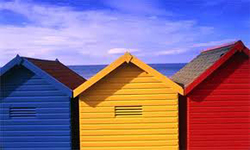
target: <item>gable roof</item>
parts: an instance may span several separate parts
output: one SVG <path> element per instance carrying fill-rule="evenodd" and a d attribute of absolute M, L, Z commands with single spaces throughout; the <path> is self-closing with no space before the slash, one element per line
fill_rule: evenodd
<path fill-rule="evenodd" d="M 219 67 L 227 60 L 233 56 L 236 52 L 243 52 L 247 55 L 249 56 L 249 50 L 244 45 L 241 41 L 237 41 L 235 42 L 234 42 L 211 48 L 201 52 L 200 54 L 189 63 L 181 69 L 173 76 L 171 78 L 172 80 L 181 85 L 185 88 L 185 94 L 187 94 L 206 78 Z"/>
<path fill-rule="evenodd" d="M 82 84 L 77 88 L 73 91 L 73 96 L 75 97 L 77 96 L 89 88 L 97 82 L 103 78 L 111 72 L 120 66 L 124 63 L 132 63 L 143 70 L 151 74 L 164 83 L 171 86 L 175 91 L 183 95 L 183 88 L 171 80 L 154 69 L 140 60 L 134 56 L 127 52 L 122 56 L 112 63 L 99 72 L 88 80 Z"/>
<path fill-rule="evenodd" d="M 12 68 L 17 65 L 22 65 L 36 74 L 40 75 L 42 77 L 50 83 L 57 87 L 64 92 L 68 94 L 66 95 L 72 96 L 72 91 L 81 84 L 87 80 L 83 78 L 79 75 L 67 67 L 57 60 L 54 61 L 50 60 L 45 60 L 30 58 L 24 57 L 20 57 L 18 54 L 17 56 L 4 66 L 1 69 L 1 71 L 0 76 L 1 76 L 6 72 Z"/>
<path fill-rule="evenodd" d="M 24 58 L 28 60 L 37 66 L 41 69 L 46 72 L 53 77 L 68 87 L 72 90 L 73 90 L 87 80 L 85 79 L 73 71 L 57 60 L 56 61 L 46 60 L 35 59 L 31 58 L 26 58 L 26 57 Z"/>

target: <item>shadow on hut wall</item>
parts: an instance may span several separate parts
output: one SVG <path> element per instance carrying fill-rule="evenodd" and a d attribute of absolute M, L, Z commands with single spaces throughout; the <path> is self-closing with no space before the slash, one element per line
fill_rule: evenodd
<path fill-rule="evenodd" d="M 104 101 L 111 96 L 115 95 L 116 92 L 122 89 L 134 79 L 138 77 L 138 76 L 145 71 L 142 70 L 133 64 L 129 64 L 125 63 L 124 64 L 120 66 L 109 74 L 99 81 L 97 83 L 87 90 L 81 95 L 83 98 L 86 104 L 87 104 L 91 107 L 96 107 L 103 101 Z M 106 89 L 106 93 L 105 91 Z"/>
<path fill-rule="evenodd" d="M 80 141 L 79 134 L 80 130 L 79 125 L 79 97 L 75 97 L 77 98 L 72 98 L 71 101 L 71 126 L 72 124 L 71 129 L 71 133 L 72 149 L 75 150 L 79 150 L 80 148 L 80 143 L 79 139 Z"/>
<path fill-rule="evenodd" d="M 22 66 L 15 66 L 7 72 L 2 76 L 1 77 L 0 81 L 1 85 L 1 99 L 9 96 L 14 94 L 16 90 L 22 90 L 22 86 L 30 81 L 31 83 L 30 79 L 35 78 L 35 74 L 29 70 Z"/>
<path fill-rule="evenodd" d="M 189 92 L 190 98 L 191 100 L 197 102 L 201 102 L 205 100 L 208 96 L 214 95 L 218 95 L 218 93 L 215 93 L 218 88 L 221 88 L 218 86 L 224 85 L 226 81 L 227 83 L 231 81 L 228 81 L 228 80 L 232 74 L 236 71 L 238 70 L 236 69 L 241 67 L 240 66 L 245 62 L 242 60 L 242 56 L 244 58 L 245 56 L 247 60 L 247 58 L 246 56 L 238 52 L 231 58 L 214 72 L 199 85 L 190 93 Z M 233 57 L 241 57 L 241 59 L 236 59 Z"/>
<path fill-rule="evenodd" d="M 179 94 L 178 97 L 179 95 L 179 146 L 180 150 L 186 150 L 187 144 L 187 99 L 186 97 Z"/>

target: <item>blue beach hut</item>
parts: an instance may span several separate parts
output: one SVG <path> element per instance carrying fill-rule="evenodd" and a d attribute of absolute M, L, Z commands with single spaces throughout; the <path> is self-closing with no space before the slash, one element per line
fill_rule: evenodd
<path fill-rule="evenodd" d="M 36 59 L 17 56 L 14 59 L 1 68 L 0 79 L 1 86 L 0 109 L 0 149 L 9 150 L 61 150 L 78 149 L 78 144 L 71 141 L 78 141 L 78 100 L 73 100 L 72 95 L 74 89 L 83 83 L 86 80 L 74 72 L 57 60 L 53 61 Z"/>

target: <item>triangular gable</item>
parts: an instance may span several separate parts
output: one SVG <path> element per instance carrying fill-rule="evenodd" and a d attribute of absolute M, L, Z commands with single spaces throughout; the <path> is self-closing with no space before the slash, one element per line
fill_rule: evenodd
<path fill-rule="evenodd" d="M 75 97 L 77 96 L 89 88 L 107 75 L 114 70 L 124 63 L 132 63 L 138 67 L 152 75 L 165 84 L 172 87 L 176 92 L 182 95 L 184 94 L 183 88 L 171 80 L 154 69 L 137 58 L 129 53 L 125 53 L 125 54 L 99 72 L 91 78 L 85 82 L 73 91 L 73 96 Z"/>
<path fill-rule="evenodd" d="M 4 66 L 1 69 L 0 76 L 4 75 L 6 72 L 12 68 L 17 65 L 21 65 L 28 69 L 39 76 L 46 80 L 49 83 L 53 85 L 58 89 L 70 97 L 72 97 L 72 90 L 54 78 L 44 71 L 42 70 L 31 62 L 24 58 L 17 55 L 16 57 L 9 62 Z"/>
<path fill-rule="evenodd" d="M 6 73 L 6 72 L 12 68 L 17 65 L 20 65 L 22 62 L 22 58 L 18 55 L 14 58 L 1 68 L 0 72 L 0 76 L 1 76 Z"/>
<path fill-rule="evenodd" d="M 243 45 L 242 41 L 239 41 L 235 43 L 231 49 L 218 60 L 211 66 L 207 69 L 201 74 L 191 83 L 185 88 L 185 95 L 187 95 L 189 93 L 197 86 L 203 81 L 216 70 L 222 65 L 229 59 L 237 52 L 242 52 L 246 54 L 249 58 L 250 54 L 249 49 Z"/>

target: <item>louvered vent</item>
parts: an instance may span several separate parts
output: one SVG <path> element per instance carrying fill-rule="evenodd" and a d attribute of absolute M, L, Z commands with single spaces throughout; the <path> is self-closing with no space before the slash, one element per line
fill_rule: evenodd
<path fill-rule="evenodd" d="M 34 107 L 10 107 L 10 118 L 32 118 L 36 117 L 36 108 Z"/>
<path fill-rule="evenodd" d="M 116 117 L 123 116 L 142 116 L 142 106 L 116 106 L 115 109 L 115 115 Z"/>

